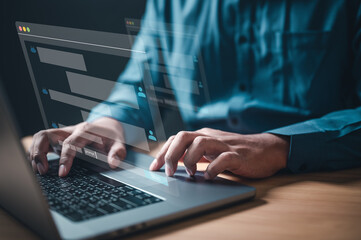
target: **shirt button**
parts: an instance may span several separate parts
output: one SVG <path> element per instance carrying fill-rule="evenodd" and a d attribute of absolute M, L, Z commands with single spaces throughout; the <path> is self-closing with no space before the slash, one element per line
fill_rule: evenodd
<path fill-rule="evenodd" d="M 247 37 L 243 35 L 241 35 L 240 37 L 239 35 L 238 42 L 238 43 L 242 44 L 246 42 L 247 42 Z"/>
<path fill-rule="evenodd" d="M 243 83 L 242 82 L 239 86 L 239 90 L 244 92 L 246 89 L 246 85 Z"/>

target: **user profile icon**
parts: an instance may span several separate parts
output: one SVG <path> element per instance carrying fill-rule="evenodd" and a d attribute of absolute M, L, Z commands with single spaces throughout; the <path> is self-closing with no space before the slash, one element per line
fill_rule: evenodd
<path fill-rule="evenodd" d="M 142 87 L 138 87 L 138 94 L 137 94 L 139 97 L 146 98 L 146 96 L 144 92 L 143 91 Z"/>
<path fill-rule="evenodd" d="M 30 51 L 35 54 L 37 52 L 35 47 L 31 46 L 33 47 L 30 47 Z"/>
<path fill-rule="evenodd" d="M 149 132 L 148 139 L 153 141 L 157 141 L 156 136 L 155 138 L 154 134 L 152 130 L 149 130 Z"/>
<path fill-rule="evenodd" d="M 43 94 L 48 95 L 49 93 L 47 89 L 43 88 L 42 91 Z"/>

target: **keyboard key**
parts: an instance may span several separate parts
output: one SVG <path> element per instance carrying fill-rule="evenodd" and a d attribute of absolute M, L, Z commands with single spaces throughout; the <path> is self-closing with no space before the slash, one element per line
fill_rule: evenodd
<path fill-rule="evenodd" d="M 114 207 L 116 206 L 109 205 L 105 205 L 98 208 L 103 209 L 101 210 L 106 211 L 108 213 L 114 213 L 120 211 L 120 208 Z"/>
<path fill-rule="evenodd" d="M 126 209 L 127 207 L 125 206 L 130 205 L 128 203 L 122 200 L 117 200 L 119 201 L 113 202 L 113 204 L 118 206 L 118 207 Z"/>
<path fill-rule="evenodd" d="M 130 202 L 132 202 L 132 203 L 137 205 L 138 206 L 142 206 L 147 204 L 147 203 L 140 199 L 136 197 L 132 196 L 128 196 L 123 198 Z"/>

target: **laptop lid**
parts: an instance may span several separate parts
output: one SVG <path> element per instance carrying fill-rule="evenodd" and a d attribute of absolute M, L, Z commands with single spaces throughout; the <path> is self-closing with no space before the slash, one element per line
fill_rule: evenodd
<path fill-rule="evenodd" d="M 0 166 L 0 205 L 6 210 L 42 237 L 48 239 L 60 239 L 59 235 L 48 209 L 48 205 L 43 197 L 39 186 L 36 181 L 35 177 L 30 165 L 26 160 L 25 153 L 21 145 L 17 134 L 15 121 L 8 106 L 4 91 L 2 88 L 0 78 Z"/>

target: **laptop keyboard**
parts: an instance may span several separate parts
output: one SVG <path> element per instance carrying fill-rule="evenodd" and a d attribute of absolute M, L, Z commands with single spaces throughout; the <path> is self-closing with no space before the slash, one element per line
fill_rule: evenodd
<path fill-rule="evenodd" d="M 66 178 L 58 178 L 58 161 L 50 161 L 49 172 L 45 175 L 37 175 L 41 187 L 51 209 L 75 222 L 78 222 L 102 216 L 152 204 L 163 201 L 163 200 L 147 193 L 117 181 L 110 179 L 95 172 L 75 164 Z"/>

